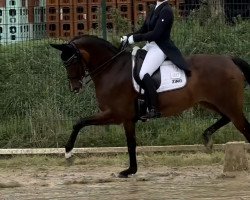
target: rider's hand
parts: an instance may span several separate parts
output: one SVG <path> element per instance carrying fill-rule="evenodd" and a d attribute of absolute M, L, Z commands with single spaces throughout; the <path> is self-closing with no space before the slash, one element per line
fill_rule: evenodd
<path fill-rule="evenodd" d="M 134 42 L 133 35 L 131 35 L 130 37 L 129 35 L 128 42 L 130 44 L 134 44 Z"/>
<path fill-rule="evenodd" d="M 120 40 L 122 42 L 126 43 L 128 39 L 128 37 L 126 36 L 122 36 Z"/>

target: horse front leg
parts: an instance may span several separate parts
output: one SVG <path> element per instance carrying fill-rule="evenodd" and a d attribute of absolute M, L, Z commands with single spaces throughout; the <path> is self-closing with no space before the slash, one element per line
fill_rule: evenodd
<path fill-rule="evenodd" d="M 114 121 L 110 112 L 109 111 L 105 111 L 103 112 L 102 112 L 92 116 L 84 118 L 82 118 L 73 126 L 73 130 L 71 134 L 65 147 L 65 155 L 66 159 L 68 159 L 72 157 L 72 150 L 74 147 L 75 142 L 78 134 L 81 129 L 86 126 L 93 125 L 105 125 L 114 123 Z"/>
<path fill-rule="evenodd" d="M 137 171 L 137 167 L 136 150 L 136 146 L 135 129 L 135 122 L 131 121 L 128 121 L 123 123 L 124 129 L 126 134 L 127 142 L 129 157 L 130 165 L 129 163 L 129 168 L 119 173 L 119 177 L 123 178 L 127 178 L 129 174 L 130 175 L 135 174 Z"/>

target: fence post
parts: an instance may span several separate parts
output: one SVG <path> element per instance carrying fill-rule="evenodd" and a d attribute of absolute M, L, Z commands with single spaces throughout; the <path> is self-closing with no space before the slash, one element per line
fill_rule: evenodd
<path fill-rule="evenodd" d="M 217 17 L 221 18 L 224 17 L 225 14 L 224 9 L 224 0 L 208 0 L 208 4 L 210 8 L 211 16 L 213 17 Z"/>
<path fill-rule="evenodd" d="M 106 0 L 102 0 L 101 7 L 102 7 L 101 11 L 102 9 L 102 33 L 103 39 L 107 40 L 106 25 L 107 24 L 106 21 Z"/>
<path fill-rule="evenodd" d="M 248 168 L 248 163 L 246 155 L 245 144 L 245 142 L 229 142 L 226 144 L 225 151 L 224 170 L 222 171 L 226 172 L 230 172 L 247 170 Z"/>

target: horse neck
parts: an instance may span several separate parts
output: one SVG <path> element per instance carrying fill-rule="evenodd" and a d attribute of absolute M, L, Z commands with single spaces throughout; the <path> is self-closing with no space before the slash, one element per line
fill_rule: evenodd
<path fill-rule="evenodd" d="M 89 60 L 87 67 L 93 81 L 97 78 L 97 79 L 105 74 L 106 71 L 112 67 L 112 59 L 118 52 L 114 52 L 113 50 L 106 48 L 102 46 L 96 46 L 92 45 L 88 47 L 83 48 L 86 49 L 89 54 L 90 59 Z"/>
<path fill-rule="evenodd" d="M 121 83 L 122 79 L 127 80 L 129 79 L 131 74 L 130 69 L 129 67 L 125 67 L 125 65 L 129 65 L 133 64 L 129 62 L 130 55 L 129 53 L 121 52 L 115 52 L 111 50 L 107 50 L 105 47 L 105 49 L 101 49 L 99 50 L 103 51 L 103 55 L 99 57 L 98 58 L 97 56 L 95 60 L 99 60 L 95 64 L 91 63 L 89 70 L 91 78 L 95 84 L 100 86 L 100 82 L 102 86 L 103 82 L 104 83 L 103 81 L 111 82 L 110 77 L 115 78 L 111 80 L 114 82 L 119 79 L 119 83 L 120 81 Z M 93 53 L 94 57 L 95 56 L 97 55 L 95 51 Z M 118 79 L 116 78 L 119 77 Z"/>

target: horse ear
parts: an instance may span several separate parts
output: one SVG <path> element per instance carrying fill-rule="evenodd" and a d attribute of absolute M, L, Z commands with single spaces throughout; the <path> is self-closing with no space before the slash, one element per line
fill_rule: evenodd
<path fill-rule="evenodd" d="M 65 50 L 66 46 L 66 44 L 50 44 L 50 46 L 56 49 L 61 51 Z"/>

